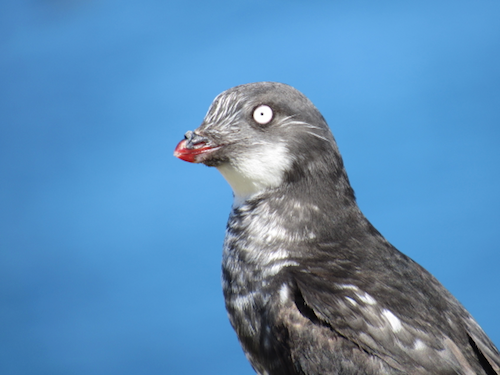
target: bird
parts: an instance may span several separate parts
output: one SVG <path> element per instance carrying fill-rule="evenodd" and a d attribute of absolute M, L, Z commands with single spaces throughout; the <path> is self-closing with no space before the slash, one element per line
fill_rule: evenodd
<path fill-rule="evenodd" d="M 182 160 L 217 168 L 232 188 L 234 198 L 227 225 L 222 254 L 222 287 L 229 320 L 253 369 L 260 375 L 377 374 L 464 374 L 500 374 L 500 353 L 472 316 L 442 284 L 424 268 L 390 244 L 374 227 L 359 209 L 336 142 L 324 117 L 307 97 L 291 86 L 275 82 L 257 82 L 232 87 L 214 99 L 201 125 L 195 131 L 188 131 L 175 149 L 174 156 Z"/>

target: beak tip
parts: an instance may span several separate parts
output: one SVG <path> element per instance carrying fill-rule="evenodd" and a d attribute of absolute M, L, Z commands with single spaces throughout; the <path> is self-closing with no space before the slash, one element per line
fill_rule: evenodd
<path fill-rule="evenodd" d="M 186 146 L 187 140 L 185 139 L 179 142 L 174 151 L 173 156 L 185 161 L 190 162 L 194 162 L 194 156 Z"/>

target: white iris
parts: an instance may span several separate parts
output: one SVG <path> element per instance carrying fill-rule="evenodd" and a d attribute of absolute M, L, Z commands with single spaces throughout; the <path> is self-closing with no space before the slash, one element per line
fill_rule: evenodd
<path fill-rule="evenodd" d="M 264 125 L 268 123 L 272 120 L 273 116 L 273 112 L 271 108 L 269 106 L 265 105 L 261 105 L 255 109 L 253 113 L 253 117 L 255 121 L 259 124 Z"/>

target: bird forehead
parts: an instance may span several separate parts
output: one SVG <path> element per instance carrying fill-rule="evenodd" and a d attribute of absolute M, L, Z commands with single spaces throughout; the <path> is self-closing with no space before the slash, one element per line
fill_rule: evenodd
<path fill-rule="evenodd" d="M 261 82 L 259 83 L 242 85 L 234 87 L 218 95 L 212 103 L 205 117 L 205 122 L 217 123 L 225 120 L 229 117 L 246 113 L 251 111 L 258 106 L 263 104 L 271 107 L 275 112 L 279 112 L 285 115 L 296 115 L 292 108 L 300 109 L 308 100 L 296 90 L 287 85 L 268 82 Z"/>
<path fill-rule="evenodd" d="M 243 106 L 246 101 L 245 96 L 240 93 L 236 91 L 227 91 L 220 94 L 215 98 L 210 107 L 205 117 L 205 123 L 216 123 L 241 112 Z"/>

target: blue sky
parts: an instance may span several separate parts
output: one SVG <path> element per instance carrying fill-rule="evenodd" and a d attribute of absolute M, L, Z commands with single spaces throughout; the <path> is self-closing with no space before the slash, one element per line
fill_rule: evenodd
<path fill-rule="evenodd" d="M 215 95 L 237 84 L 266 80 L 289 83 L 307 95 L 324 114 L 337 140 L 362 211 L 391 243 L 426 267 L 464 304 L 498 346 L 500 342 L 500 247 L 498 243 L 500 200 L 500 3 L 492 0 L 466 1 L 217 1 L 203 1 L 23 0 L 0 2 L 0 317 L 0 373 L 5 374 L 253 374 L 227 320 L 220 285 L 221 246 L 232 197 L 230 188 L 216 170 L 176 160 L 171 153 L 185 131 L 197 128 Z"/>

